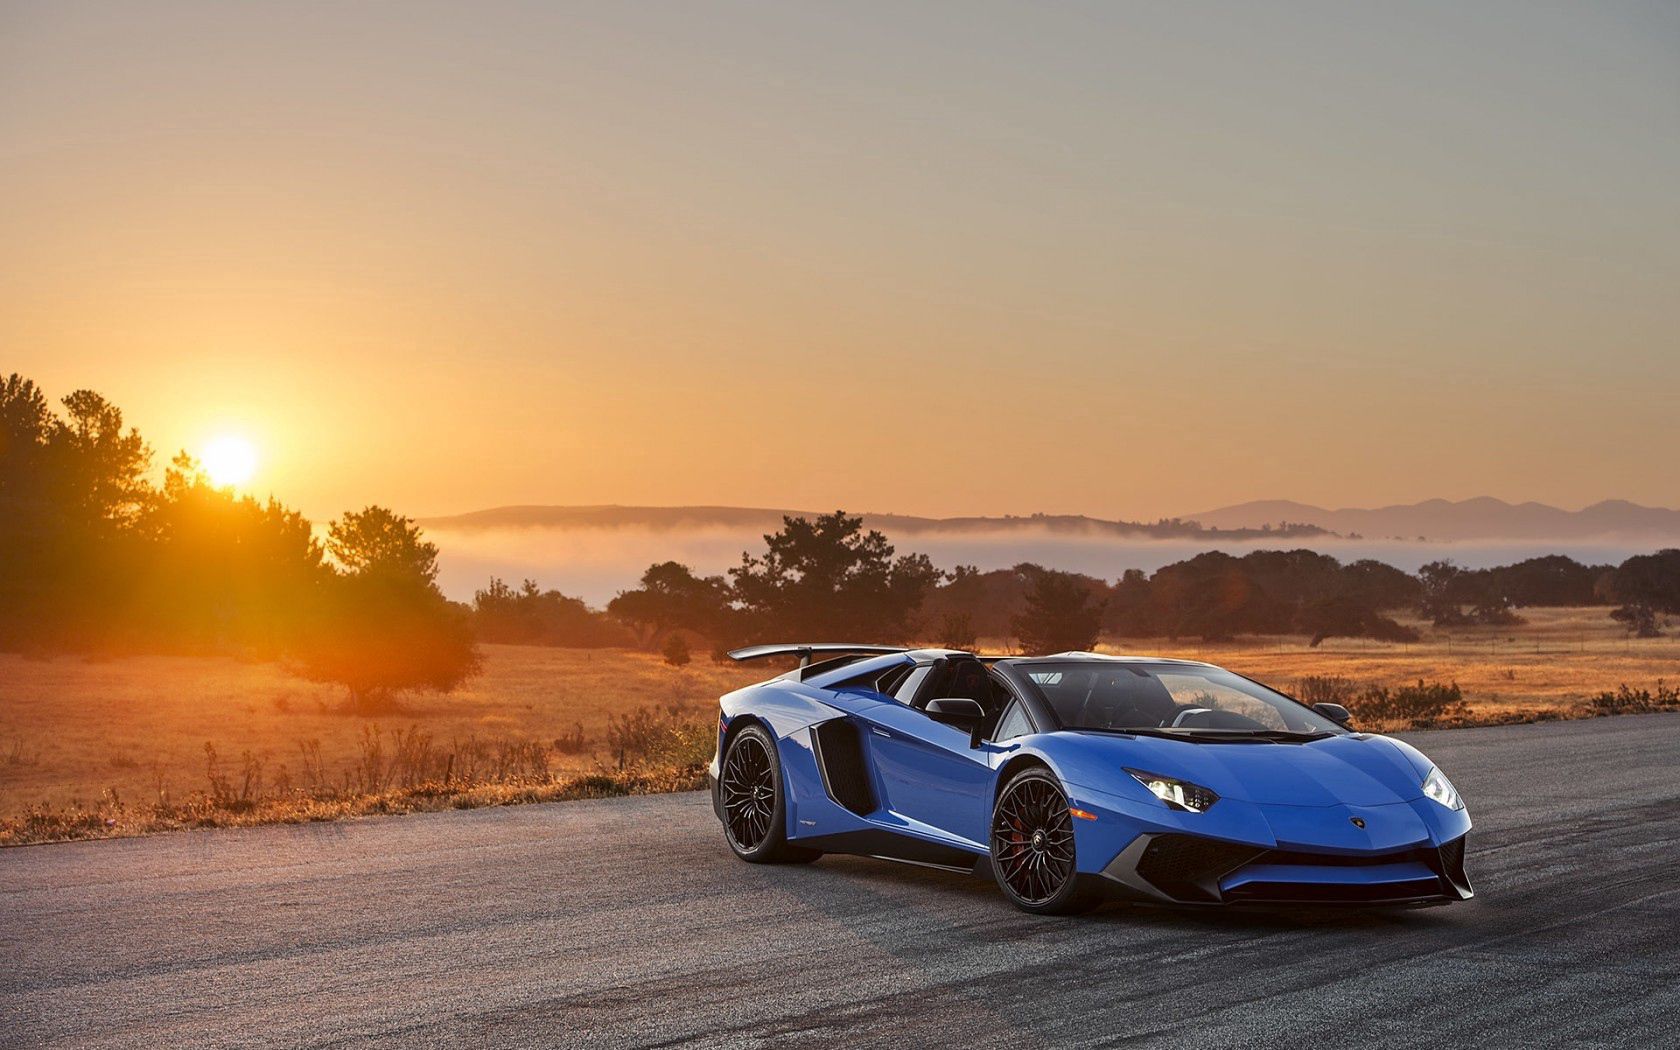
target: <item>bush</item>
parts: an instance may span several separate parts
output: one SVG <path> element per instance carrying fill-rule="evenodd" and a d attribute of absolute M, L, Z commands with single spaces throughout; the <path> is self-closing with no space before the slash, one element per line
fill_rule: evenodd
<path fill-rule="evenodd" d="M 1413 727 L 1423 727 L 1446 717 L 1457 717 L 1465 714 L 1462 691 L 1456 682 L 1449 684 L 1429 683 L 1420 679 L 1415 686 L 1405 686 L 1392 690 L 1374 685 L 1353 698 L 1347 705 L 1354 716 L 1361 720 L 1408 723 Z"/>
<path fill-rule="evenodd" d="M 1638 603 L 1621 606 L 1610 613 L 1611 618 L 1625 625 L 1626 629 L 1638 637 L 1644 639 L 1662 637 L 1661 624 L 1655 607 L 1647 604 Z"/>
<path fill-rule="evenodd" d="M 712 756 L 717 740 L 716 724 L 711 717 L 676 708 L 660 709 L 644 707 L 624 715 L 609 717 L 605 738 L 619 769 L 656 767 L 695 770 L 706 764 Z"/>
<path fill-rule="evenodd" d="M 579 754 L 588 750 L 591 744 L 584 732 L 581 722 L 574 724 L 574 729 L 558 736 L 553 740 L 553 749 L 562 754 Z"/>
<path fill-rule="evenodd" d="M 1307 676 L 1296 681 L 1294 697 L 1306 704 L 1327 703 L 1338 704 L 1351 710 L 1360 687 L 1354 680 L 1340 676 Z"/>
<path fill-rule="evenodd" d="M 1680 710 L 1680 688 L 1667 687 L 1663 680 L 1658 679 L 1655 691 L 1643 689 L 1634 691 L 1624 682 L 1615 693 L 1602 692 L 1588 702 L 1594 714 L 1611 715 Z"/>
<path fill-rule="evenodd" d="M 666 664 L 679 668 L 688 664 L 691 660 L 691 656 L 689 646 L 681 634 L 673 633 L 667 640 L 662 650 L 662 656 Z"/>

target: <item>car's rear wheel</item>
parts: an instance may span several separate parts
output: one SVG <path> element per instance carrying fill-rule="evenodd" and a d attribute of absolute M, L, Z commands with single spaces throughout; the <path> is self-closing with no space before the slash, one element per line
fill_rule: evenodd
<path fill-rule="evenodd" d="M 756 724 L 743 729 L 732 738 L 721 766 L 719 781 L 720 800 L 727 842 L 738 857 L 753 863 L 801 863 L 816 859 L 821 852 L 789 844 L 786 834 L 785 788 L 776 747 L 769 733 Z"/>
<path fill-rule="evenodd" d="M 1043 914 L 1067 914 L 1087 910 L 1100 902 L 1100 894 L 1082 882 L 1077 871 L 1074 834 L 1068 799 L 1057 778 L 1047 768 L 1031 767 L 1012 776 L 998 796 L 991 825 L 990 845 L 993 872 L 999 885 L 1011 902 L 1025 911 Z"/>

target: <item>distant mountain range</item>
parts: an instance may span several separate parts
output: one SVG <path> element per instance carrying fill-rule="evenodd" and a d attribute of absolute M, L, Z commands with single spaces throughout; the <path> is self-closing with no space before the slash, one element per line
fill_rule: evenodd
<path fill-rule="evenodd" d="M 1483 496 L 1456 502 L 1441 499 L 1369 509 L 1328 509 L 1285 500 L 1256 501 L 1185 516 L 1204 525 L 1224 529 L 1250 528 L 1287 522 L 1313 525 L 1338 535 L 1380 539 L 1447 541 L 1504 539 L 1508 540 L 1613 538 L 1680 539 L 1680 511 L 1643 506 L 1622 500 L 1606 500 L 1573 512 L 1534 502 L 1515 504 Z"/>
<path fill-rule="evenodd" d="M 535 506 L 503 507 L 451 516 L 422 519 L 419 524 L 429 529 L 465 532 L 517 528 L 633 528 L 676 531 L 718 528 L 733 531 L 753 530 L 769 534 L 780 528 L 783 515 L 814 517 L 817 511 L 716 506 L 648 507 L 606 505 L 590 506 Z M 959 534 L 963 533 L 1044 532 L 1070 536 L 1226 541 L 1272 538 L 1306 538 L 1326 535 L 1322 527 L 1304 524 L 1282 529 L 1265 525 L 1227 529 L 1174 519 L 1150 523 L 1105 520 L 1075 515 L 1050 515 L 936 518 L 862 512 L 867 527 L 878 529 L 893 538 L 921 533 Z"/>
<path fill-rule="evenodd" d="M 1454 502 L 1440 499 L 1369 509 L 1329 509 L 1286 500 L 1255 501 L 1151 523 L 1101 519 L 1078 515 L 1048 515 L 938 518 L 863 512 L 867 525 L 890 535 L 1032 532 L 1069 536 L 1206 541 L 1279 540 L 1334 536 L 1413 541 L 1631 539 L 1680 541 L 1680 511 L 1609 499 L 1574 512 L 1534 502 L 1516 504 L 1486 497 Z M 607 505 L 580 506 L 527 505 L 502 507 L 420 521 L 426 528 L 465 532 L 517 528 L 628 528 L 677 531 L 708 529 L 776 531 L 784 515 L 814 516 L 814 511 L 720 506 L 651 507 Z"/>

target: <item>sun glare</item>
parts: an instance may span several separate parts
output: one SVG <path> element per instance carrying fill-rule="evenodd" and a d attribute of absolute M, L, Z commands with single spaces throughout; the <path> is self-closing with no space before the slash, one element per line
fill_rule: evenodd
<path fill-rule="evenodd" d="M 221 487 L 241 485 L 249 481 L 256 468 L 257 456 L 254 446 L 247 440 L 236 435 L 221 435 L 211 440 L 204 448 L 200 459 L 204 469 L 214 485 Z"/>

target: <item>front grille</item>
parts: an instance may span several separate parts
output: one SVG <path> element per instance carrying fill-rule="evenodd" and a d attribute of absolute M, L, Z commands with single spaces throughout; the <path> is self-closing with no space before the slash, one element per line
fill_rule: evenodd
<path fill-rule="evenodd" d="M 1355 854 L 1351 855 L 1272 850 L 1257 858 L 1257 862 L 1269 864 L 1289 864 L 1340 867 L 1360 867 L 1394 863 L 1417 862 L 1435 866 L 1437 851 L 1433 848 L 1419 848 L 1382 854 Z"/>
<path fill-rule="evenodd" d="M 1167 896 L 1187 902 L 1248 901 L 1330 901 L 1365 902 L 1404 901 L 1433 898 L 1466 898 L 1472 894 L 1464 870 L 1464 837 L 1436 847 L 1428 846 L 1377 854 L 1341 854 L 1259 848 L 1188 835 L 1166 834 L 1154 836 L 1138 858 L 1136 873 Z M 1297 865 L 1344 870 L 1410 862 L 1425 865 L 1435 876 L 1389 883 L 1300 883 L 1267 880 L 1246 883 L 1227 891 L 1220 891 L 1220 880 L 1253 864 Z"/>
<path fill-rule="evenodd" d="M 1224 894 L 1227 901 L 1259 901 L 1279 903 L 1308 902 L 1371 903 L 1419 900 L 1442 897 L 1439 879 L 1428 878 L 1389 883 L 1367 884 L 1269 882 L 1249 882 Z"/>
<path fill-rule="evenodd" d="M 1218 881 L 1223 875 L 1253 860 L 1265 851 L 1258 848 L 1185 835 L 1163 834 L 1152 839 L 1138 861 L 1137 871 L 1139 875 L 1167 895 L 1179 900 L 1196 901 L 1219 900 Z"/>

